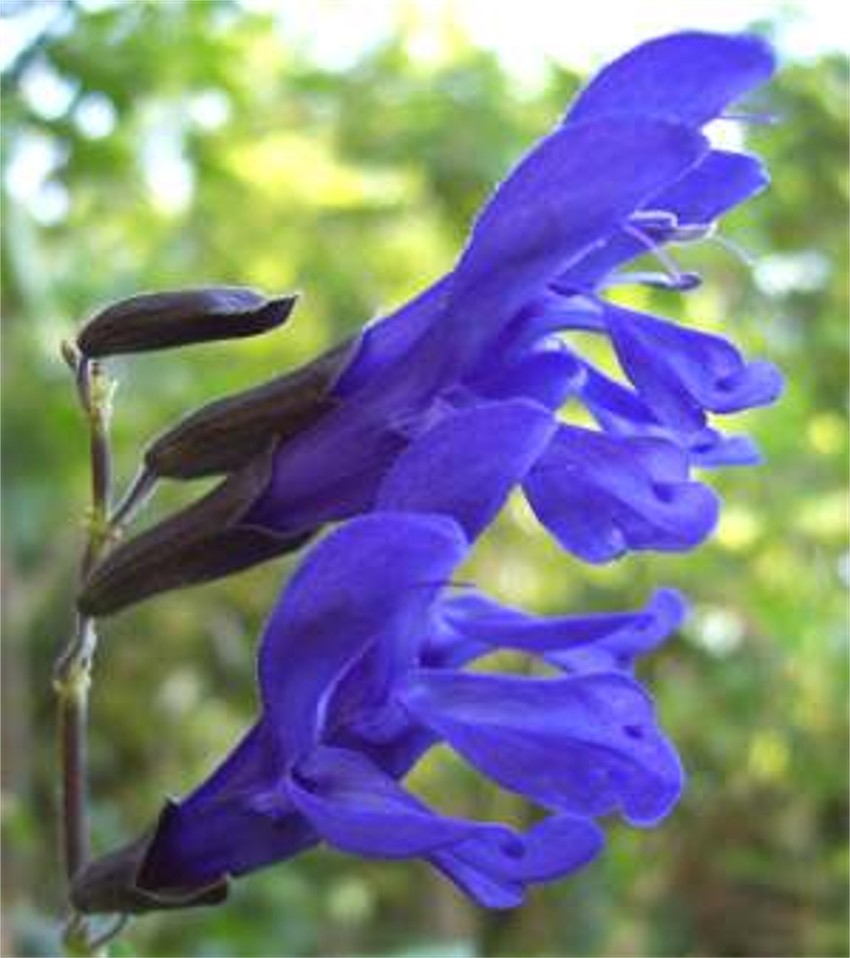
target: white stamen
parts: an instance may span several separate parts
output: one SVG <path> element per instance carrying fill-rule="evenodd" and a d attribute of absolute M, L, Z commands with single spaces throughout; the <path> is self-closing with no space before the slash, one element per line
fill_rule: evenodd
<path fill-rule="evenodd" d="M 660 245 L 638 228 L 629 223 L 623 226 L 623 230 L 644 246 L 656 259 L 669 279 L 669 284 L 663 288 L 687 290 L 697 285 L 699 278 L 694 274 L 686 274 L 681 270 L 673 257 Z M 645 274 L 653 279 L 653 285 L 658 274 Z M 605 285 L 616 284 L 616 276 Z"/>

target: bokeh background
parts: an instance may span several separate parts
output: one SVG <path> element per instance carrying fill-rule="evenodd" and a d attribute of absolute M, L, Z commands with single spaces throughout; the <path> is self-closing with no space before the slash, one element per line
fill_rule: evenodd
<path fill-rule="evenodd" d="M 725 333 L 784 367 L 789 386 L 780 406 L 747 417 L 768 464 L 716 479 L 728 503 L 716 538 L 692 556 L 632 558 L 592 570 L 558 552 L 516 502 L 482 543 L 470 573 L 507 600 L 545 612 L 638 606 L 657 583 L 675 584 L 693 596 L 694 614 L 678 636 L 642 669 L 690 772 L 690 786 L 678 811 L 656 832 L 612 826 L 607 854 L 573 880 L 534 892 L 523 909 L 503 914 L 478 911 L 421 864 L 367 862 L 321 850 L 239 882 L 225 908 L 139 919 L 112 955 L 847 955 L 847 422 L 847 59 L 840 51 L 840 4 L 708 3 L 390 2 L 3 2 L 2 258 L 4 350 L 3 955 L 55 955 L 60 910 L 50 663 L 68 624 L 87 488 L 86 440 L 57 344 L 100 304 L 141 290 L 225 281 L 304 293 L 294 322 L 266 338 L 113 364 L 120 382 L 115 429 L 119 476 L 130 477 L 142 443 L 189 407 L 295 365 L 411 294 L 450 266 L 477 205 L 525 148 L 552 125 L 587 70 L 651 34 L 688 26 L 759 30 L 776 40 L 784 65 L 776 84 L 752 104 L 779 117 L 779 125 L 744 129 L 725 123 L 724 134 L 763 153 L 774 172 L 774 189 L 728 219 L 723 233 L 752 253 L 753 269 L 715 243 L 683 249 L 682 264 L 705 272 L 705 287 L 685 297 L 631 292 L 630 301 Z M 104 623 L 93 702 L 92 769 L 95 845 L 104 850 L 146 826 L 164 796 L 191 788 L 235 738 L 253 711 L 253 646 L 265 613 L 292 564 L 285 559 L 222 583 L 146 603 Z M 414 773 L 417 786 L 454 812 L 521 822 L 528 811 L 440 752 Z M 151 519 L 198 492 L 169 487 L 150 508 Z"/>

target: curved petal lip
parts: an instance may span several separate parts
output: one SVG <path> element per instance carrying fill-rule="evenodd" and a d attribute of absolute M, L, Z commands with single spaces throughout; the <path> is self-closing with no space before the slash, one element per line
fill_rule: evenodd
<path fill-rule="evenodd" d="M 748 91 L 767 81 L 775 70 L 775 57 L 768 43 L 758 36 L 750 34 L 733 35 L 696 31 L 684 31 L 650 40 L 633 49 L 603 69 L 579 94 L 567 114 L 567 123 L 616 112 L 666 116 L 699 126 L 720 114 L 725 107 Z"/>

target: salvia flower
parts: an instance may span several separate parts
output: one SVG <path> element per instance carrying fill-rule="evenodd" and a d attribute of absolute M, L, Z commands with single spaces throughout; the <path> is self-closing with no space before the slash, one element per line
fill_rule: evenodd
<path fill-rule="evenodd" d="M 704 138 L 685 127 L 654 118 L 616 116 L 565 126 L 543 141 L 504 182 L 479 217 L 468 244 L 447 285 L 441 305 L 423 332 L 397 360 L 375 372 L 325 417 L 279 450 L 268 492 L 258 501 L 253 517 L 259 522 L 292 532 L 370 509 L 383 474 L 397 455 L 439 419 L 448 419 L 462 409 L 496 396 L 521 396 L 540 401 L 540 390 L 548 385 L 563 397 L 563 377 L 574 377 L 577 364 L 526 351 L 510 354 L 498 340 L 519 311 L 570 261 L 578 259 L 611 232 L 642 200 L 695 163 L 706 149 Z M 475 376 L 492 372 L 497 380 L 488 397 L 475 389 Z M 490 455 L 499 455 L 499 437 L 494 434 Z M 532 395 L 522 385 L 537 380 Z M 520 370 L 514 363 L 530 363 L 533 369 Z"/>
<path fill-rule="evenodd" d="M 663 247 L 708 236 L 721 214 L 761 189 L 768 179 L 760 163 L 749 155 L 713 149 L 700 130 L 732 101 L 765 80 L 774 68 L 772 54 L 758 38 L 695 33 L 676 34 L 642 45 L 607 68 L 577 97 L 562 124 L 520 162 L 485 206 L 454 269 L 399 311 L 371 325 L 313 413 L 276 434 L 269 416 L 245 417 L 241 440 L 230 440 L 240 426 L 223 432 L 216 455 L 214 431 L 206 431 L 197 471 L 190 466 L 192 443 L 171 474 L 184 477 L 205 471 L 204 462 L 230 467 L 271 439 L 276 445 L 269 482 L 244 513 L 243 523 L 297 542 L 323 525 L 371 510 L 383 478 L 399 455 L 439 423 L 477 405 L 519 397 L 540 404 L 554 416 L 567 399 L 585 404 L 599 429 L 560 426 L 519 481 L 539 519 L 564 547 L 589 562 L 606 562 L 632 550 L 688 550 L 705 538 L 716 523 L 718 504 L 712 492 L 692 476 L 693 467 L 743 464 L 758 459 L 754 445 L 744 437 L 725 437 L 708 420 L 775 400 L 781 379 L 770 363 L 746 361 L 727 340 L 609 304 L 603 294 L 610 285 L 635 281 L 687 290 L 695 278 L 680 274 Z M 575 329 L 595 332 L 610 342 L 627 382 L 612 382 L 560 337 Z M 624 263 L 653 250 L 667 271 L 658 276 L 620 272 Z M 499 456 L 504 434 L 493 427 L 487 456 Z"/>
<path fill-rule="evenodd" d="M 520 903 L 526 886 L 566 875 L 587 863 L 603 846 L 597 817 L 617 812 L 640 827 L 653 824 L 670 810 L 682 788 L 682 773 L 675 751 L 657 727 L 649 697 L 632 676 L 634 658 L 658 645 L 680 621 L 684 607 L 675 592 L 661 592 L 639 612 L 546 619 L 503 608 L 479 594 L 454 594 L 447 584 L 470 546 L 464 531 L 444 514 L 394 511 L 401 503 L 389 489 L 378 512 L 349 521 L 315 547 L 293 577 L 269 620 L 259 650 L 260 717 L 217 771 L 187 798 L 167 804 L 153 833 L 83 870 L 75 882 L 75 903 L 84 910 L 144 910 L 176 903 L 208 903 L 221 894 L 227 879 L 290 857 L 322 841 L 350 853 L 380 858 L 424 858 L 484 906 L 509 907 Z M 494 822 L 477 822 L 436 810 L 405 789 L 401 780 L 429 748 L 443 740 L 483 775 L 540 806 L 540 820 L 525 833 Z M 464 672 L 463 665 L 501 648 L 520 649 L 556 665 L 561 677 L 533 678 Z"/>
<path fill-rule="evenodd" d="M 223 485 L 196 505 L 121 546 L 93 573 L 79 601 L 86 612 L 112 611 L 166 588 L 214 578 L 304 543 L 327 523 L 341 523 L 310 551 L 276 604 L 260 642 L 258 674 L 260 714 L 225 761 L 186 798 L 168 802 L 148 835 L 82 869 L 74 884 L 74 902 L 82 911 L 135 911 L 211 903 L 225 895 L 228 879 L 292 857 L 322 842 L 358 856 L 427 860 L 482 906 L 514 907 L 531 885 L 571 873 L 593 859 L 604 843 L 599 818 L 617 814 L 635 826 L 653 826 L 674 808 L 684 782 L 678 755 L 658 726 L 651 699 L 635 677 L 635 661 L 665 640 L 686 614 L 682 597 L 662 588 L 639 611 L 539 617 L 451 584 L 453 574 L 514 489 L 520 487 L 539 520 L 567 551 L 596 564 L 639 550 L 684 551 L 704 540 L 716 522 L 719 500 L 692 470 L 753 462 L 758 452 L 748 438 L 721 434 L 712 418 L 772 402 L 782 385 L 772 365 L 748 360 L 727 340 L 608 302 L 606 289 L 634 281 L 686 293 L 700 278 L 679 269 L 666 247 L 708 237 L 721 215 L 765 186 L 766 174 L 754 157 L 713 149 L 701 128 L 772 72 L 771 52 L 757 39 L 684 32 L 644 44 L 604 70 L 578 97 L 561 125 L 523 159 L 485 205 L 453 270 L 395 313 L 368 326 L 350 354 L 331 354 L 275 387 L 232 397 L 199 411 L 149 448 L 149 469 L 181 479 L 227 471 Z M 432 808 L 403 784 L 423 754 L 441 742 L 499 787 L 526 798 L 539 813 L 525 831 Z M 504 648 L 525 654 L 548 669 L 546 677 L 481 673 L 469 665 Z M 607 341 L 623 373 L 622 381 L 605 374 L 564 337 L 577 330 Z M 583 405 L 596 426 L 574 425 L 558 417 L 566 400 Z M 656 255 L 661 272 L 621 269 L 646 252 Z M 174 468 L 156 466 L 157 450 L 174 452 Z"/>

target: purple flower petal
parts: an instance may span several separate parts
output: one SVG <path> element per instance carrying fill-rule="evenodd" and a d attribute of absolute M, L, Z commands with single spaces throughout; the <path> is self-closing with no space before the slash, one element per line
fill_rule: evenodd
<path fill-rule="evenodd" d="M 693 466 L 701 468 L 752 465 L 760 461 L 760 454 L 754 442 L 745 436 L 726 436 L 708 426 L 683 432 L 661 422 L 651 411 L 644 400 L 632 389 L 606 376 L 586 361 L 583 365 L 585 375 L 579 387 L 580 399 L 603 430 L 613 436 L 628 437 L 653 437 L 672 441 L 686 450 Z"/>
<path fill-rule="evenodd" d="M 522 904 L 525 896 L 525 886 L 517 873 L 511 873 L 504 863 L 505 855 L 500 843 L 487 836 L 477 836 L 444 849 L 434 852 L 428 856 L 429 861 L 442 872 L 458 887 L 484 908 L 499 909 L 513 908 Z"/>
<path fill-rule="evenodd" d="M 325 841 L 343 850 L 369 857 L 402 858 L 421 855 L 466 839 L 476 834 L 488 834 L 501 837 L 508 845 L 516 842 L 510 831 L 502 826 L 482 824 L 438 815 L 399 786 L 395 780 L 357 753 L 340 749 L 320 748 L 310 754 L 293 772 L 288 788 L 293 801 Z"/>
<path fill-rule="evenodd" d="M 265 719 L 274 730 L 282 757 L 289 762 L 313 746 L 319 734 L 327 701 L 339 679 L 370 644 L 378 642 L 383 634 L 397 634 L 423 618 L 434 595 L 465 553 L 467 544 L 455 522 L 440 516 L 376 514 L 355 519 L 328 536 L 310 553 L 291 580 L 271 616 L 262 639 L 259 656 L 259 679 Z"/>
<path fill-rule="evenodd" d="M 514 397 L 522 397 L 532 400 L 553 411 L 558 411 L 569 396 L 576 393 L 584 376 L 583 368 L 574 355 L 555 337 L 526 351 L 505 349 L 510 361 L 500 363 L 493 361 L 482 364 L 483 368 L 467 379 L 466 384 L 471 391 L 491 399 L 504 399 Z"/>
<path fill-rule="evenodd" d="M 530 883 L 546 882 L 560 878 L 584 866 L 601 852 L 605 842 L 604 833 L 597 825 L 585 818 L 567 814 L 549 816 L 526 832 L 524 854 L 519 858 L 518 871 L 523 881 Z"/>
<path fill-rule="evenodd" d="M 688 607 L 684 597 L 674 589 L 661 589 L 656 591 L 645 608 L 634 613 L 606 614 L 584 617 L 592 622 L 608 620 L 609 631 L 576 643 L 569 648 L 554 649 L 547 656 L 548 661 L 574 673 L 611 670 L 632 671 L 638 658 L 658 648 L 681 624 L 687 615 Z"/>
<path fill-rule="evenodd" d="M 635 659 L 657 648 L 680 624 L 686 614 L 686 605 L 681 595 L 671 588 L 657 591 L 644 609 L 628 612 L 559 616 L 538 616 L 503 605 L 479 593 L 463 594 L 443 600 L 439 605 L 440 617 L 462 642 L 481 651 L 503 648 L 517 649 L 544 656 L 552 663 L 571 671 L 606 671 L 614 669 L 629 671 L 634 667 Z"/>
<path fill-rule="evenodd" d="M 691 442 L 690 449 L 691 458 L 695 467 L 708 469 L 735 466 L 751 466 L 759 464 L 763 461 L 759 447 L 750 437 L 742 435 L 726 436 L 713 429 L 707 429 L 697 438 Z"/>
<path fill-rule="evenodd" d="M 747 154 L 713 149 L 681 178 L 665 188 L 651 199 L 652 205 L 657 209 L 671 212 L 676 224 L 709 224 L 724 213 L 763 190 L 769 183 L 769 173 L 757 157 Z"/>
<path fill-rule="evenodd" d="M 409 684 L 401 693 L 402 701 L 420 721 L 437 731 L 466 760 L 501 785 L 547 807 L 580 815 L 598 816 L 620 809 L 627 820 L 636 825 L 650 825 L 665 817 L 677 799 L 682 787 L 682 773 L 676 752 L 655 725 L 651 700 L 636 682 L 620 673 L 596 673 L 560 679 L 531 679 L 423 670 L 412 674 Z"/>
<path fill-rule="evenodd" d="M 578 96 L 568 112 L 565 122 L 570 123 L 619 112 L 643 115 L 656 114 L 699 126 L 720 114 L 725 107 L 751 89 L 764 83 L 774 71 L 775 60 L 769 45 L 762 39 L 753 35 L 734 36 L 694 31 L 687 31 L 660 37 L 641 44 L 600 71 Z"/>
<path fill-rule="evenodd" d="M 535 514 L 565 548 L 593 564 L 609 561 L 630 550 L 682 551 L 693 547 L 710 533 L 716 522 L 718 507 L 716 496 L 704 485 L 688 480 L 688 455 L 673 443 L 655 439 L 619 439 L 582 428 L 562 425 L 548 448 L 524 482 L 525 493 Z"/>
<path fill-rule="evenodd" d="M 388 511 L 413 511 L 446 514 L 456 520 L 472 541 L 490 523 L 515 485 L 520 482 L 544 449 L 557 426 L 548 411 L 535 403 L 519 399 L 503 402 L 486 403 L 451 414 L 421 436 L 398 458 L 385 477 L 377 495 L 376 508 Z"/>
<path fill-rule="evenodd" d="M 621 365 L 647 405 L 660 420 L 682 430 L 700 430 L 705 424 L 705 409 L 717 413 L 729 413 L 774 402 L 782 390 L 782 378 L 775 366 L 764 361 L 746 362 L 734 346 L 721 337 L 688 329 L 652 316 L 609 305 L 604 313 Z"/>
<path fill-rule="evenodd" d="M 385 371 L 408 351 L 434 321 L 444 307 L 451 278 L 451 272 L 391 314 L 369 324 L 363 332 L 358 352 L 335 386 L 334 394 L 340 398 L 350 395 L 375 376 Z"/>
<path fill-rule="evenodd" d="M 491 835 L 477 835 L 449 848 L 432 853 L 428 859 L 481 905 L 491 908 L 511 908 L 522 904 L 526 885 L 561 878 L 583 867 L 600 852 L 604 844 L 604 835 L 600 828 L 587 818 L 569 815 L 556 815 L 548 817 L 519 837 L 521 842 L 519 849 L 506 849 L 504 841 Z"/>

